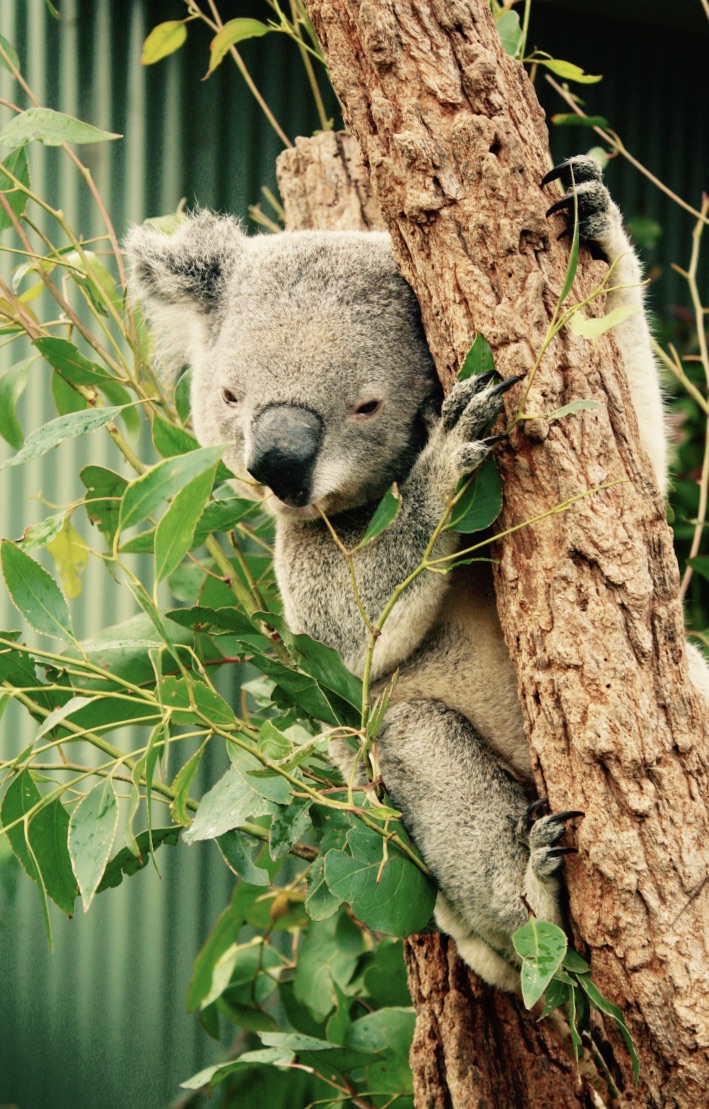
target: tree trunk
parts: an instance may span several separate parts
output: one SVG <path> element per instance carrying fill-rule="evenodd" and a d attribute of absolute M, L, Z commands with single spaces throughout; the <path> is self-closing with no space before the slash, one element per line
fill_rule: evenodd
<path fill-rule="evenodd" d="M 588 813 L 578 833 L 579 857 L 567 867 L 571 915 L 579 943 L 591 955 L 593 975 L 603 992 L 622 1006 L 641 1058 L 642 1080 L 636 1104 L 693 1107 L 705 1104 L 709 1080 L 708 892 L 707 719 L 687 678 L 677 570 L 662 503 L 637 438 L 637 429 L 617 351 L 607 335 L 594 348 L 564 331 L 542 359 L 526 408 L 543 414 L 579 397 L 594 397 L 601 405 L 552 424 L 541 418 L 522 425 L 498 456 L 507 482 L 500 531 L 522 523 L 599 484 L 623 478 L 627 482 L 584 499 L 497 544 L 498 608 L 515 665 L 540 789 L 555 809 L 578 808 Z M 371 174 L 400 268 L 419 298 L 428 341 L 443 381 L 451 382 L 477 330 L 487 336 L 504 377 L 531 370 L 564 280 L 569 249 L 543 215 L 550 201 L 537 185 L 549 166 L 544 118 L 522 67 L 504 55 L 485 0 L 309 0 L 309 11 L 324 47 L 332 79 Z M 440 983 L 456 988 L 439 955 L 419 991 L 412 950 L 410 960 L 414 993 L 427 1002 L 413 1057 L 418 1107 L 490 1105 L 484 1091 L 497 1088 L 491 1049 L 472 1041 L 463 1065 L 486 1073 L 486 1082 L 461 1097 L 445 1085 L 462 1048 L 449 1023 L 435 1021 L 444 1006 Z M 583 300 L 606 269 L 583 253 L 572 297 Z M 528 1068 L 523 1105 L 559 1104 Z M 609 1029 L 615 1049 L 614 1076 L 623 1090 L 632 1091 L 627 1052 Z M 523 1035 L 510 1021 L 504 1032 L 524 1054 Z M 520 388 L 508 394 L 508 416 L 516 412 Z M 570 1082 L 567 1104 L 579 1096 Z M 547 1052 L 538 1038 L 529 1050 Z M 492 1102 L 508 1104 L 506 1090 Z"/>

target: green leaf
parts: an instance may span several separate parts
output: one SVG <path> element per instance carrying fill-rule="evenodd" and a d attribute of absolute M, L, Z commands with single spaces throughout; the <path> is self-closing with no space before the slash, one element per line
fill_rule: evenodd
<path fill-rule="evenodd" d="M 272 818 L 270 831 L 269 848 L 271 857 L 274 861 L 282 858 L 289 853 L 292 847 L 305 833 L 311 825 L 309 811 L 312 801 L 308 798 L 294 798 L 288 806 L 277 810 Z"/>
<path fill-rule="evenodd" d="M 30 845 L 41 874 L 41 879 L 48 894 L 61 910 L 69 916 L 73 914 L 75 901 L 78 891 L 71 864 L 67 843 L 69 823 L 68 813 L 59 800 L 55 799 L 42 807 L 29 823 L 28 834 Z"/>
<path fill-rule="evenodd" d="M 196 677 L 189 680 L 183 677 L 167 676 L 158 685 L 158 697 L 174 724 L 187 725 L 205 722 L 200 718 L 205 717 L 208 721 L 216 726 L 231 728 L 236 724 L 235 714 L 228 704 L 218 693 Z"/>
<path fill-rule="evenodd" d="M 446 528 L 461 533 L 468 534 L 489 527 L 500 513 L 502 506 L 502 481 L 494 458 L 489 456 L 471 479 L 463 479 L 462 484 L 469 481 L 469 485 L 453 509 Z"/>
<path fill-rule="evenodd" d="M 216 461 L 212 466 L 186 484 L 175 496 L 170 506 L 158 525 L 155 534 L 155 567 L 156 581 L 161 581 L 171 573 L 181 562 L 192 544 L 196 527 L 212 488 L 217 465 Z"/>
<path fill-rule="evenodd" d="M 600 82 L 603 78 L 603 75 L 592 75 L 586 74 L 582 68 L 575 64 L 560 59 L 546 58 L 534 58 L 535 64 L 543 65 L 556 75 L 564 79 L 573 81 L 584 84 L 591 84 Z"/>
<path fill-rule="evenodd" d="M 575 126 L 609 128 L 609 123 L 605 117 L 598 115 L 580 116 L 575 113 L 561 113 L 551 116 L 551 122 L 558 126 Z"/>
<path fill-rule="evenodd" d="M 567 989 L 563 982 L 554 977 L 547 988 L 545 996 L 543 1009 L 538 1019 L 542 1020 L 551 1012 L 565 1002 L 567 998 Z"/>
<path fill-rule="evenodd" d="M 636 215 L 625 221 L 626 227 L 634 241 L 641 247 L 648 250 L 655 248 L 663 234 L 663 227 L 655 220 L 645 215 Z"/>
<path fill-rule="evenodd" d="M 61 416 L 49 422 L 26 438 L 24 448 L 11 458 L 0 463 L 0 470 L 21 464 L 28 460 L 42 456 L 65 440 L 90 433 L 104 426 L 116 418 L 123 410 L 125 406 L 116 406 L 97 409 L 90 409 Z"/>
<path fill-rule="evenodd" d="M 586 974 L 590 973 L 590 965 L 572 948 L 568 948 L 563 959 L 563 965 L 565 969 L 576 974 Z"/>
<path fill-rule="evenodd" d="M 510 10 L 504 12 L 494 21 L 505 52 L 512 57 L 517 57 L 522 41 L 522 30 L 518 13 Z"/>
<path fill-rule="evenodd" d="M 262 895 L 262 889 L 239 882 L 235 888 L 230 903 L 220 916 L 201 949 L 194 963 L 192 978 L 188 989 L 187 1006 L 189 1013 L 199 1009 L 211 991 L 214 969 L 223 955 L 236 940 L 240 930 L 246 922 L 246 913 L 255 900 Z"/>
<path fill-rule="evenodd" d="M 126 479 L 114 471 L 100 466 L 91 465 L 81 468 L 80 478 L 87 490 L 84 505 L 89 522 L 98 526 L 99 530 L 105 537 L 108 547 L 112 548 L 118 525 L 121 500 L 128 484 Z"/>
<path fill-rule="evenodd" d="M 615 1020 L 626 1043 L 632 1062 L 635 1089 L 637 1089 L 639 1082 L 640 1070 L 638 1058 L 634 1043 L 626 1024 L 624 1016 L 620 1008 L 605 997 L 587 974 L 583 974 L 578 977 L 579 984 L 586 994 L 590 1003 L 602 1012 Z"/>
<path fill-rule="evenodd" d="M 67 380 L 79 385 L 90 385 L 116 381 L 114 377 L 98 364 L 91 361 L 84 357 L 73 342 L 59 338 L 42 338 L 34 340 L 33 344 L 49 364 L 59 371 Z"/>
<path fill-rule="evenodd" d="M 342 850 L 330 850 L 325 857 L 325 878 L 331 892 L 349 903 L 355 916 L 374 930 L 397 935 L 407 935 L 420 930 L 430 921 L 435 901 L 435 889 L 420 869 L 377 833 L 364 826 L 359 826 L 347 835 L 351 854 Z"/>
<path fill-rule="evenodd" d="M 189 792 L 196 773 L 199 767 L 204 750 L 204 743 L 182 767 L 174 779 L 171 787 L 175 794 L 170 806 L 170 812 L 175 823 L 185 826 L 189 826 L 191 818 L 186 809 L 186 803 L 189 798 Z"/>
<path fill-rule="evenodd" d="M 234 829 L 218 837 L 216 842 L 223 857 L 230 869 L 247 883 L 257 886 L 267 886 L 271 883 L 268 871 L 256 865 L 249 851 L 249 845 L 255 842 L 257 851 L 262 849 L 261 841 L 255 841 L 238 830 Z"/>
<path fill-rule="evenodd" d="M 571 169 L 573 200 L 573 214 L 574 218 L 572 240 L 568 262 L 561 293 L 557 305 L 558 312 L 571 289 L 578 265 L 580 236 L 579 231 L 578 208 L 578 198 L 575 189 L 575 182 L 572 164 Z"/>
<path fill-rule="evenodd" d="M 30 368 L 34 360 L 32 356 L 8 367 L 0 375 L 0 435 L 16 450 L 20 450 L 24 442 L 24 436 L 16 415 L 16 406 L 27 384 Z"/>
<path fill-rule="evenodd" d="M 189 845 L 205 839 L 214 839 L 235 828 L 249 818 L 276 814 L 279 806 L 289 804 L 291 800 L 291 785 L 280 775 L 266 778 L 253 776 L 253 772 L 261 769 L 261 762 L 244 751 L 238 750 L 238 761 L 233 764 L 222 778 L 203 797 L 191 827 L 182 836 Z"/>
<path fill-rule="evenodd" d="M 337 652 L 331 648 L 305 634 L 292 633 L 282 618 L 271 613 L 255 613 L 253 619 L 260 619 L 276 629 L 298 665 L 324 688 L 333 692 L 355 710 L 355 715 L 358 723 L 363 696 L 361 680 L 351 673 L 345 666 Z"/>
<path fill-rule="evenodd" d="M 526 1007 L 530 1009 L 542 995 L 560 966 L 567 950 L 567 939 L 562 929 L 551 923 L 532 917 L 527 923 L 513 933 L 512 941 L 517 953 L 522 959 L 521 980 L 523 999 Z"/>
<path fill-rule="evenodd" d="M 237 18 L 229 21 L 221 28 L 210 44 L 210 61 L 207 76 L 211 74 L 221 62 L 232 45 L 244 40 L 268 34 L 271 29 L 265 24 L 260 21 L 250 18 Z"/>
<path fill-rule="evenodd" d="M 15 855 L 27 873 L 36 883 L 39 891 L 44 923 L 48 944 L 52 948 L 52 933 L 46 889 L 41 874 L 40 868 L 26 830 L 27 826 L 23 821 L 8 830 L 6 834 Z M 9 785 L 2 802 L 1 820 L 4 829 L 23 817 L 41 802 L 41 795 L 29 771 L 22 771 Z"/>
<path fill-rule="evenodd" d="M 472 345 L 465 358 L 457 377 L 457 381 L 463 381 L 473 376 L 495 371 L 494 359 L 490 345 L 482 334 L 478 332 Z"/>
<path fill-rule="evenodd" d="M 398 516 L 402 505 L 402 498 L 396 483 L 394 483 L 381 500 L 374 513 L 363 538 L 353 550 L 357 551 L 364 547 L 384 531 L 391 526 Z"/>
<path fill-rule="evenodd" d="M 31 141 L 39 141 L 46 145 L 59 146 L 66 142 L 84 144 L 113 140 L 122 136 L 104 131 L 59 112 L 46 108 L 31 108 L 16 115 L 0 131 L 0 144 L 12 148 L 18 148 Z"/>
<path fill-rule="evenodd" d="M 116 887 L 120 885 L 124 877 L 129 877 L 146 866 L 152 853 L 163 845 L 176 846 L 179 841 L 181 829 L 177 827 L 165 827 L 142 832 L 136 838 L 137 854 L 126 847 L 119 852 L 108 862 L 96 892 L 100 893 L 107 889 Z"/>
<path fill-rule="evenodd" d="M 164 458 L 185 454 L 199 449 L 199 444 L 195 437 L 187 431 L 166 420 L 158 414 L 154 414 L 152 426 L 152 434 L 155 447 L 159 454 Z"/>
<path fill-rule="evenodd" d="M 8 173 L 28 189 L 30 185 L 30 176 L 26 150 L 21 147 L 9 155 L 0 165 L 0 190 L 4 195 L 16 217 L 19 219 L 25 211 L 27 199 L 26 193 L 12 180 Z M 13 225 L 9 214 L 0 205 L 0 234 Z M 9 172 L 3 173 L 3 167 Z"/>
<path fill-rule="evenodd" d="M 184 425 L 188 423 L 191 415 L 190 393 L 192 374 L 189 368 L 180 377 L 176 384 L 174 397 L 175 405 L 179 418 Z"/>
<path fill-rule="evenodd" d="M 305 908 L 312 920 L 322 920 L 327 919 L 333 915 L 342 903 L 343 899 L 333 894 L 330 890 L 325 880 L 325 858 L 321 853 L 312 865 L 308 877 L 308 891 L 305 902 Z"/>
<path fill-rule="evenodd" d="M 140 59 L 142 65 L 151 65 L 177 51 L 185 43 L 187 36 L 187 29 L 183 21 L 171 20 L 159 24 L 151 30 L 144 42 Z"/>
<path fill-rule="evenodd" d="M 177 609 L 169 610 L 166 615 L 173 621 L 185 627 L 199 629 L 212 628 L 226 631 L 241 635 L 251 635 L 255 634 L 255 628 L 248 617 L 235 608 L 226 608 L 214 609 L 202 606 L 194 606 L 188 609 Z"/>
<path fill-rule="evenodd" d="M 43 634 L 69 642 L 75 642 L 68 605 L 64 596 L 52 576 L 32 558 L 6 539 L 0 545 L 0 560 L 6 585 L 13 604 L 31 625 Z"/>
<path fill-rule="evenodd" d="M 200 474 L 212 469 L 219 459 L 225 448 L 223 444 L 217 446 L 202 448 L 186 454 L 163 460 L 129 483 L 125 491 L 121 505 L 120 526 L 121 530 L 141 521 L 152 514 L 161 503 L 178 492 L 188 482 Z"/>
<path fill-rule="evenodd" d="M 404 1008 L 384 1008 L 366 1015 L 355 1021 L 348 1030 L 345 1037 L 345 1047 L 361 1052 L 374 1053 L 382 1057 L 367 1066 L 367 1082 L 368 1088 L 383 1092 L 404 1094 L 413 1092 L 412 1078 L 409 1057 L 417 1016 L 409 1006 Z"/>
<path fill-rule="evenodd" d="M 65 518 L 63 512 L 49 517 L 37 524 L 26 528 L 21 538 L 16 541 L 16 545 L 24 550 L 37 549 L 46 546 L 61 531 Z"/>
<path fill-rule="evenodd" d="M 118 820 L 118 809 L 113 784 L 109 778 L 94 787 L 81 801 L 71 816 L 68 841 L 72 867 L 78 883 L 85 912 L 89 909 L 106 868 L 115 836 Z"/>
<path fill-rule="evenodd" d="M 364 939 L 361 932 L 342 909 L 339 914 L 326 920 L 314 921 L 303 934 L 299 947 L 294 976 L 294 994 L 297 1001 L 306 1006 L 315 1020 L 321 1023 L 337 1005 L 336 985 L 345 990 L 352 977 L 364 947 Z"/>
<path fill-rule="evenodd" d="M 0 64 L 7 70 L 12 73 L 13 69 L 20 73 L 20 64 L 18 56 L 14 48 L 4 36 L 0 35 Z"/>
<path fill-rule="evenodd" d="M 217 1064 L 207 1067 L 186 1081 L 180 1084 L 182 1088 L 193 1090 L 201 1090 L 204 1086 L 209 1085 L 210 1089 L 234 1074 L 254 1066 L 275 1066 L 286 1067 L 295 1060 L 292 1052 L 279 1048 L 267 1048 L 247 1052 L 238 1057 L 235 1061 Z"/>
<path fill-rule="evenodd" d="M 604 316 L 596 318 L 587 318 L 581 311 L 575 312 L 569 321 L 568 326 L 573 334 L 588 339 L 595 347 L 595 342 L 599 336 L 628 319 L 638 314 L 641 310 L 640 305 L 620 305 Z"/>
<path fill-rule="evenodd" d="M 599 402 L 590 398 L 584 399 L 575 400 L 550 413 L 544 415 L 544 419 L 548 422 L 552 422 L 574 412 L 593 409 L 599 407 Z"/>

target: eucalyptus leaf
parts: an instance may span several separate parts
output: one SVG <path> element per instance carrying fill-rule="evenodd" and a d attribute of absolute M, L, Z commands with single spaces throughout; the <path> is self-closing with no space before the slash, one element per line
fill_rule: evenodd
<path fill-rule="evenodd" d="M 378 505 L 367 528 L 363 538 L 353 550 L 359 550 L 367 545 L 384 531 L 389 528 L 399 515 L 402 505 L 402 497 L 395 482 L 387 492 Z"/>
<path fill-rule="evenodd" d="M 120 517 L 120 530 L 124 529 L 147 518 L 166 500 L 177 493 L 189 481 L 214 467 L 224 450 L 224 444 L 208 447 L 161 461 L 128 484 L 123 496 Z"/>
<path fill-rule="evenodd" d="M 582 68 L 575 64 L 560 59 L 536 57 L 534 60 L 536 64 L 544 66 L 556 75 L 566 80 L 569 80 L 584 84 L 592 84 L 600 82 L 603 79 L 601 75 L 594 75 L 586 74 Z"/>
<path fill-rule="evenodd" d="M 571 402 L 552 412 L 544 415 L 544 419 L 548 422 L 552 422 L 572 413 L 583 410 L 591 410 L 599 407 L 599 402 L 590 398 L 581 398 Z"/>
<path fill-rule="evenodd" d="M 261 769 L 261 764 L 252 756 L 240 750 L 238 759 L 225 774 L 203 797 L 191 827 L 183 833 L 183 838 L 188 845 L 206 839 L 214 839 L 237 827 L 249 818 L 276 814 L 279 806 L 288 804 L 291 799 L 291 786 L 283 777 L 255 778 L 252 772 Z"/>
<path fill-rule="evenodd" d="M 90 433 L 113 421 L 123 410 L 125 406 L 114 406 L 96 409 L 92 408 L 87 410 L 60 416 L 49 422 L 26 438 L 24 446 L 16 455 L 0 463 L 0 470 L 19 465 L 31 459 L 42 456 L 63 441 Z"/>
<path fill-rule="evenodd" d="M 522 958 L 521 981 L 523 999 L 526 1006 L 531 1009 L 544 992 L 559 968 L 567 951 L 568 942 L 562 929 L 552 923 L 532 917 L 527 923 L 513 933 L 512 941 L 518 955 Z"/>
<path fill-rule="evenodd" d="M 184 21 L 171 20 L 160 23 L 152 29 L 144 42 L 141 55 L 141 64 L 146 66 L 154 64 L 178 50 L 185 43 L 187 36 L 187 29 Z"/>
<path fill-rule="evenodd" d="M 26 150 L 22 147 L 13 152 L 0 163 L 0 189 L 13 212 L 18 219 L 22 216 L 26 208 L 27 198 L 26 192 L 15 183 L 14 178 L 28 190 L 30 186 L 30 176 Z M 0 205 L 0 234 L 13 225 L 11 218 L 4 208 Z M 2 169 L 8 170 L 5 174 Z M 0 63 L 2 58 L 0 54 Z"/>
<path fill-rule="evenodd" d="M 28 357 L 0 372 L 0 435 L 16 450 L 20 451 L 24 443 L 24 436 L 16 414 L 17 404 L 27 384 L 30 368 L 35 359 Z"/>
<path fill-rule="evenodd" d="M 271 29 L 261 21 L 250 18 L 237 18 L 229 21 L 221 27 L 210 45 L 210 61 L 207 76 L 211 75 L 224 58 L 230 47 L 241 41 L 266 35 Z"/>
<path fill-rule="evenodd" d="M 488 342 L 482 334 L 478 332 L 472 345 L 465 358 L 457 377 L 457 381 L 463 381 L 471 377 L 495 371 L 493 354 Z"/>
<path fill-rule="evenodd" d="M 4 36 L 0 35 L 0 64 L 11 73 L 20 71 L 20 64 L 18 55 L 14 48 Z"/>
<path fill-rule="evenodd" d="M 470 479 L 463 479 L 461 487 L 470 481 L 460 499 L 453 508 L 446 528 L 460 533 L 469 534 L 489 527 L 498 516 L 502 508 L 502 481 L 494 458 L 490 455 Z"/>
<path fill-rule="evenodd" d="M 173 501 L 158 525 L 155 534 L 155 567 L 156 581 L 162 581 L 180 564 L 192 544 L 196 527 L 212 488 L 217 462 L 211 468 L 196 476 L 175 494 Z"/>
<path fill-rule="evenodd" d="M 108 862 L 118 823 L 118 809 L 113 784 L 109 778 L 98 783 L 80 802 L 74 810 L 70 820 L 68 841 L 72 867 L 78 883 L 85 912 L 89 909 L 102 878 Z"/>
<path fill-rule="evenodd" d="M 85 144 L 112 140 L 122 137 L 118 134 L 106 132 L 67 115 L 48 108 L 30 108 L 14 116 L 0 131 L 0 145 L 15 148 L 20 147 L 31 141 L 38 141 L 46 145 L 59 146 L 66 142 L 77 144 Z"/>
<path fill-rule="evenodd" d="M 67 601 L 51 575 L 33 559 L 11 542 L 4 540 L 0 545 L 0 561 L 7 588 L 14 605 L 30 624 L 43 634 L 69 642 L 75 642 Z"/>
<path fill-rule="evenodd" d="M 155 828 L 140 833 L 136 838 L 137 853 L 127 847 L 118 852 L 108 863 L 96 892 L 100 893 L 107 889 L 119 886 L 125 877 L 129 877 L 145 867 L 154 851 L 163 845 L 174 846 L 179 842 L 181 828 L 174 827 Z"/>

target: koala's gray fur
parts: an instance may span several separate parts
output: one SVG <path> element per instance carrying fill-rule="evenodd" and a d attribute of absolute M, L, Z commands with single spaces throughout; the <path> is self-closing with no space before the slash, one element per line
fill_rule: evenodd
<path fill-rule="evenodd" d="M 140 227 L 128 239 L 133 287 L 153 322 L 166 360 L 193 367 L 192 404 L 196 434 L 202 444 L 231 443 L 224 459 L 238 477 L 239 490 L 258 497 L 274 492 L 267 504 L 276 518 L 276 570 L 289 626 L 337 648 L 352 671 L 361 674 L 368 635 L 352 592 L 347 564 L 314 506 L 324 510 L 350 549 L 362 537 L 376 504 L 393 481 L 399 482 L 403 505 L 395 524 L 355 556 L 356 578 L 368 617 L 376 620 L 397 585 L 417 566 L 460 476 L 477 468 L 493 445 L 482 438 L 501 405 L 500 389 L 490 378 L 459 383 L 444 403 L 412 291 L 397 273 L 386 234 L 301 232 L 246 238 L 233 220 L 204 213 L 189 220 L 170 238 Z M 463 566 L 449 575 L 423 574 L 405 591 L 386 623 L 374 653 L 374 679 L 382 682 L 399 666 L 401 674 L 377 744 L 383 778 L 440 888 L 436 917 L 470 965 L 490 982 L 514 990 L 519 980 L 510 935 L 533 912 L 560 924 L 559 882 L 565 814 L 537 817 L 527 804 L 531 773 L 515 674 L 502 637 L 488 573 Z M 594 162 L 573 160 L 581 228 L 616 265 L 613 284 L 629 287 L 611 295 L 609 310 L 619 303 L 641 303 L 640 269 Z M 644 314 L 617 327 L 645 447 L 666 490 L 664 431 L 660 390 Z M 698 655 L 691 655 L 693 677 L 709 695 L 709 680 Z M 458 538 L 447 532 L 438 542 L 437 555 L 453 552 Z"/>

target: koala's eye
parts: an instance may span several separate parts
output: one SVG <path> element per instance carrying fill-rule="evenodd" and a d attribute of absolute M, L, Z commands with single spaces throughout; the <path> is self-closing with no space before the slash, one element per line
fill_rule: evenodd
<path fill-rule="evenodd" d="M 239 401 L 236 395 L 230 390 L 226 388 L 222 388 L 222 398 L 224 402 L 228 405 L 233 407 L 238 405 Z"/>
<path fill-rule="evenodd" d="M 371 416 L 377 413 L 380 409 L 382 405 L 382 401 L 374 399 L 358 406 L 355 411 L 355 416 L 366 417 Z"/>

